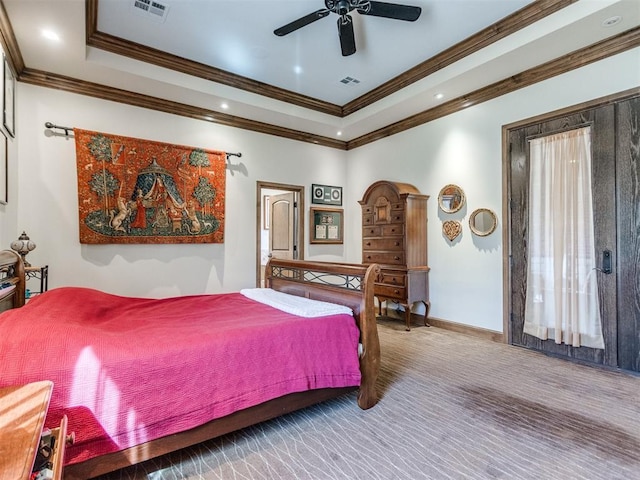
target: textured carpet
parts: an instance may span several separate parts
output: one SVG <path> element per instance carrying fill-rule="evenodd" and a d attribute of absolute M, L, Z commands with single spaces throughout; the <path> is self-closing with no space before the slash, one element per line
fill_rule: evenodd
<path fill-rule="evenodd" d="M 640 377 L 577 364 L 522 349 L 436 328 L 417 327 L 406 333 L 400 321 L 379 321 L 382 356 L 379 404 L 366 412 L 359 409 L 352 394 L 99 478 L 103 480 L 126 479 L 216 479 L 257 480 L 280 479 L 385 479 L 548 479 L 623 480 L 640 479 Z"/>

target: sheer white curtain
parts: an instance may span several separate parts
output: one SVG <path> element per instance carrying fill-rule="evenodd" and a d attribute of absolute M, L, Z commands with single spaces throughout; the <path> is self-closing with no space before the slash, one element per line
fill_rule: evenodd
<path fill-rule="evenodd" d="M 542 339 L 554 339 L 556 343 L 604 349 L 598 297 L 594 237 L 591 179 L 591 129 L 587 127 L 535 139 L 530 142 L 530 170 L 528 266 L 524 332 Z"/>

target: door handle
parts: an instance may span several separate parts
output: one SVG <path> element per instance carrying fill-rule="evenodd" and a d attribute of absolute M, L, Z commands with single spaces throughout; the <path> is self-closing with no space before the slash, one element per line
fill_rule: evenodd
<path fill-rule="evenodd" d="M 609 250 L 605 250 L 603 251 L 602 262 L 602 272 L 606 274 L 611 274 L 612 272 L 612 258 L 611 251 Z"/>

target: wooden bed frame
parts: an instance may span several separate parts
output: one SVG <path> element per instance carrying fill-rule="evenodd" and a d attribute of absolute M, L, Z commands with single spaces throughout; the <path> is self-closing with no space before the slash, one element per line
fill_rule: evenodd
<path fill-rule="evenodd" d="M 271 259 L 266 268 L 266 286 L 290 294 L 345 305 L 352 309 L 360 331 L 360 359 L 361 381 L 357 401 L 360 408 L 365 409 L 373 407 L 377 402 L 376 381 L 379 373 L 380 351 L 374 308 L 374 282 L 380 270 L 376 264 L 368 265 L 344 264 Z M 69 480 L 90 478 L 113 471 L 265 421 L 276 417 L 342 395 L 358 387 L 318 389 L 289 394 L 215 420 L 190 430 L 158 439 L 121 451 L 108 454 L 65 467 L 64 478 Z M 16 288 L 5 288 L 5 295 L 0 289 L 0 311 L 23 306 L 25 289 L 24 267 L 21 258 L 14 251 L 0 251 L 0 281 L 4 284 L 10 284 Z"/>

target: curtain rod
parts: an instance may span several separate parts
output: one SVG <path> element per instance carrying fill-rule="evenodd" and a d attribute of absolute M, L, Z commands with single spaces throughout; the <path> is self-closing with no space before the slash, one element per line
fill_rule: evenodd
<path fill-rule="evenodd" d="M 45 124 L 45 128 L 49 129 L 53 129 L 64 130 L 66 138 L 70 136 L 69 131 L 71 131 L 74 129 L 71 127 L 59 126 L 54 124 L 50 122 L 46 122 Z M 238 157 L 242 157 L 242 153 L 241 152 L 235 153 L 229 152 L 225 152 L 226 156 L 226 160 L 229 160 L 229 157 L 234 156 Z"/>
<path fill-rule="evenodd" d="M 65 136 L 70 136 L 69 133 L 70 130 L 73 130 L 73 128 L 55 125 L 54 124 L 50 122 L 46 122 L 45 124 L 45 128 L 50 129 L 57 129 L 64 130 L 65 132 Z"/>

